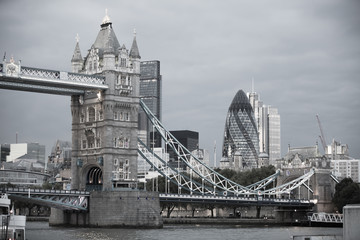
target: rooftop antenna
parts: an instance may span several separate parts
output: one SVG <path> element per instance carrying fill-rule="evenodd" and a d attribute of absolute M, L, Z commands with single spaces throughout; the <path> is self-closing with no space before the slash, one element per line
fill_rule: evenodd
<path fill-rule="evenodd" d="M 252 93 L 254 93 L 254 77 L 252 77 Z"/>

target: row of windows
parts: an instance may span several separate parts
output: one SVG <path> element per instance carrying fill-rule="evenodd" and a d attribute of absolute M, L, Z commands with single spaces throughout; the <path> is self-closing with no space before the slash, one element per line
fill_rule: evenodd
<path fill-rule="evenodd" d="M 118 138 L 114 138 L 113 141 L 113 146 L 117 148 L 129 148 L 130 143 L 130 139 L 129 138 L 125 138 L 122 137 Z"/>
<path fill-rule="evenodd" d="M 129 161 L 127 158 L 125 161 L 123 160 L 114 159 L 114 164 L 113 179 L 116 180 L 125 180 L 130 179 L 129 162 Z"/>
<path fill-rule="evenodd" d="M 114 120 L 126 121 L 130 121 L 130 114 L 127 112 L 114 112 Z"/>
<path fill-rule="evenodd" d="M 93 140 L 89 139 L 88 140 L 84 139 L 82 140 L 82 144 L 81 148 L 83 149 L 92 148 L 99 148 L 101 147 L 101 143 L 100 138 L 97 138 Z M 117 148 L 129 148 L 130 146 L 130 142 L 129 138 L 114 138 L 113 141 L 113 146 Z"/>
<path fill-rule="evenodd" d="M 93 122 L 97 120 L 99 121 L 103 120 L 103 111 L 101 110 L 98 111 L 96 115 L 96 109 L 92 107 L 89 107 L 88 109 L 86 122 Z M 126 121 L 130 121 L 130 113 L 128 112 L 114 112 L 114 120 Z M 85 121 L 85 114 L 81 114 L 80 117 L 80 123 L 84 123 Z"/>
<path fill-rule="evenodd" d="M 101 146 L 100 138 L 98 138 L 94 139 L 82 140 L 82 149 L 93 148 L 100 148 Z"/>
<path fill-rule="evenodd" d="M 129 75 L 128 76 L 126 75 L 119 75 L 117 79 L 117 80 L 116 84 L 119 85 L 131 85 L 131 79 Z"/>

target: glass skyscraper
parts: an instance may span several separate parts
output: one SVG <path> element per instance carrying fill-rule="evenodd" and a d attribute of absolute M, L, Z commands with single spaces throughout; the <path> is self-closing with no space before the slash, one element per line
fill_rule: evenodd
<path fill-rule="evenodd" d="M 229 162 L 230 166 L 234 166 L 234 156 L 240 156 L 241 160 L 240 169 L 247 169 L 256 168 L 258 165 L 259 143 L 258 133 L 255 121 L 254 120 L 254 115 L 253 110 L 248 98 L 243 90 L 239 90 L 235 96 L 228 110 L 225 124 L 223 148 L 222 151 L 222 161 L 224 160 Z"/>
<path fill-rule="evenodd" d="M 142 61 L 140 64 L 140 98 L 157 118 L 161 121 L 161 83 L 162 77 L 160 74 L 160 61 L 153 60 L 155 61 Z M 139 136 L 143 142 L 149 146 L 153 147 L 161 147 L 161 140 L 159 135 L 154 135 L 156 139 L 150 139 L 150 133 L 152 130 L 151 125 L 146 115 L 140 107 L 139 114 Z"/>
<path fill-rule="evenodd" d="M 270 106 L 264 105 L 260 98 L 258 94 L 252 90 L 252 92 L 248 94 L 250 103 L 253 109 L 258 131 L 259 137 L 259 152 L 268 155 L 269 160 L 269 164 L 274 165 L 276 164 L 276 160 L 281 158 L 281 141 L 280 116 L 277 108 Z"/>

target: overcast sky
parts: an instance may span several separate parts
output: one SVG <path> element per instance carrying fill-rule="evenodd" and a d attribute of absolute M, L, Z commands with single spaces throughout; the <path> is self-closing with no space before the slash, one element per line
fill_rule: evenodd
<path fill-rule="evenodd" d="M 281 141 L 282 155 L 286 154 L 289 143 L 292 147 L 314 146 L 318 142 L 321 150 L 320 133 L 316 118 L 319 113 L 327 144 L 334 139 L 348 145 L 351 157 L 360 158 L 360 13 L 360 1 L 321 0 L 277 1 L 204 1 L 148 1 L 19 1 L 1 0 L 0 5 L 0 56 L 6 52 L 7 60 L 12 56 L 24 66 L 66 71 L 71 71 L 71 59 L 76 43 L 75 37 L 78 32 L 83 58 L 94 42 L 100 29 L 100 25 L 107 9 L 119 42 L 130 49 L 133 37 L 133 29 L 136 28 L 138 46 L 142 60 L 160 60 L 163 79 L 162 95 L 163 122 L 169 130 L 189 129 L 200 133 L 200 147 L 209 149 L 212 162 L 215 140 L 217 148 L 217 161 L 220 158 L 226 114 L 232 100 L 238 90 L 251 91 L 251 78 L 255 83 L 255 90 L 265 104 L 278 108 L 281 119 Z M 0 143 L 14 143 L 18 131 L 18 142 L 38 142 L 46 145 L 47 155 L 57 139 L 71 141 L 70 97 L 5 90 L 0 90 Z"/>

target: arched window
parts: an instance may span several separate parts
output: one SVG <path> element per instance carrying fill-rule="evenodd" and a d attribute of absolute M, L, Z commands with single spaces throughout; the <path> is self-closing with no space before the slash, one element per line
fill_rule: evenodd
<path fill-rule="evenodd" d="M 91 122 L 95 121 L 95 109 L 93 107 L 89 107 L 88 110 L 88 121 Z"/>
<path fill-rule="evenodd" d="M 119 146 L 120 148 L 124 148 L 124 138 L 120 138 L 119 141 Z"/>
<path fill-rule="evenodd" d="M 124 142 L 124 146 L 125 148 L 129 148 L 129 139 L 127 138 L 125 138 Z"/>

